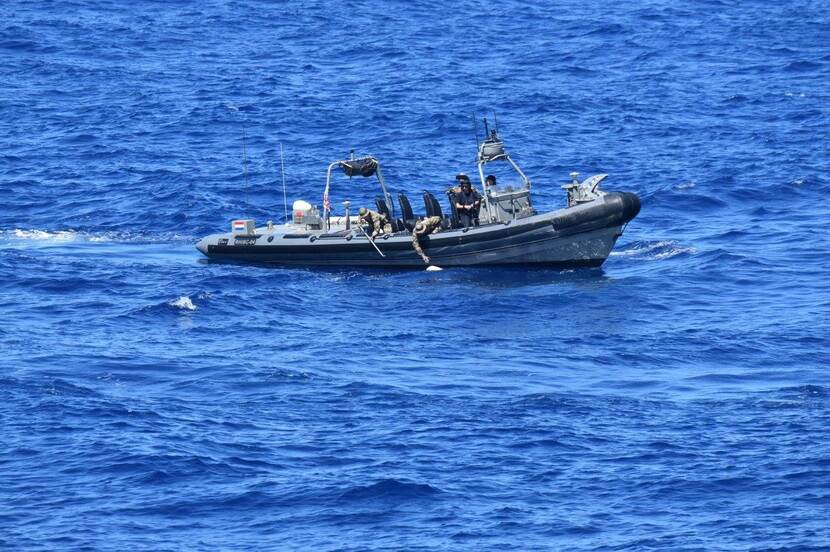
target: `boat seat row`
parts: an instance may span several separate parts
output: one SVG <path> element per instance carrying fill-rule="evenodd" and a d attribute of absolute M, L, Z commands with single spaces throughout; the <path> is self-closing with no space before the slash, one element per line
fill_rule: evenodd
<path fill-rule="evenodd" d="M 390 223 L 393 232 L 401 232 L 407 229 L 403 220 L 392 217 L 391 211 L 385 199 L 378 196 L 375 200 L 378 212 L 386 216 Z"/>
<path fill-rule="evenodd" d="M 423 199 L 425 207 L 425 215 L 423 216 L 414 214 L 410 203 L 407 197 L 404 193 L 399 193 L 398 197 L 401 208 L 403 218 L 406 228 L 411 232 L 417 221 L 425 217 L 437 216 L 442 219 L 442 229 L 448 229 L 452 227 L 451 218 L 443 214 L 440 204 L 436 199 L 429 191 L 423 191 Z"/>
<path fill-rule="evenodd" d="M 442 229 L 459 228 L 459 219 L 455 207 L 454 195 L 451 191 L 447 193 L 451 211 L 451 215 L 445 215 L 442 210 L 441 205 L 431 192 L 423 191 L 423 197 L 426 215 L 418 215 L 414 214 L 411 204 L 407 196 L 402 192 L 398 194 L 401 218 L 392 217 L 390 208 L 385 199 L 379 196 L 375 200 L 378 212 L 386 216 L 392 227 L 393 232 L 400 232 L 405 231 L 412 232 L 417 222 L 426 217 L 439 216 L 442 220 Z"/>

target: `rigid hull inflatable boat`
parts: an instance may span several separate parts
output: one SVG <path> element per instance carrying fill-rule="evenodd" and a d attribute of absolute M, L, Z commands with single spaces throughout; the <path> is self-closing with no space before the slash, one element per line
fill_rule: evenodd
<path fill-rule="evenodd" d="M 572 182 L 563 186 L 567 193 L 567 208 L 539 214 L 532 206 L 530 181 L 505 150 L 497 133 L 494 129 L 478 147 L 477 168 L 484 192 L 474 225 L 462 229 L 455 207 L 454 190 L 447 191 L 451 210 L 445 215 L 432 193 L 423 192 L 426 217 L 440 217 L 440 225 L 436 232 L 420 237 L 419 243 L 433 265 L 441 267 L 487 265 L 517 265 L 563 267 L 598 267 L 605 261 L 624 228 L 639 212 L 641 202 L 633 192 L 602 192 L 598 186 L 607 175 L 595 175 L 579 183 L 576 173 L 571 173 Z M 425 267 L 425 262 L 413 246 L 413 230 L 421 216 L 415 215 L 406 194 L 398 194 L 399 212 L 395 207 L 382 176 L 379 161 L 373 157 L 354 158 L 333 162 L 328 167 L 322 211 L 304 201 L 294 202 L 292 220 L 286 224 L 257 227 L 251 219 L 233 220 L 231 233 L 208 235 L 196 247 L 210 259 L 290 265 L 400 267 Z M 389 221 L 386 232 L 372 239 L 360 219 L 350 214 L 350 201 L 343 201 L 344 215 L 335 216 L 329 198 L 334 169 L 341 169 L 349 176 L 376 177 L 382 194 L 376 201 L 378 211 Z M 514 186 L 485 186 L 484 167 L 493 162 L 506 162 L 518 178 Z"/>

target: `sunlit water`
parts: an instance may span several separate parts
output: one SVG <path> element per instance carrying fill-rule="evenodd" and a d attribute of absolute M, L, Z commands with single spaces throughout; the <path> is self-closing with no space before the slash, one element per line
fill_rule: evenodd
<path fill-rule="evenodd" d="M 494 4 L 259 2 L 138 3 L 8 3 L 0 38 L 0 190 L 0 340 L 0 548 L 42 550 L 434 550 L 830 550 L 830 382 L 828 378 L 828 145 L 829 12 L 816 2 L 772 3 L 574 3 L 534 7 L 511 1 Z M 562 207 L 568 172 L 611 174 L 603 186 L 639 194 L 644 204 L 602 269 L 566 271 L 482 268 L 429 271 L 320 270 L 207 263 L 193 247 L 199 236 L 228 229 L 232 217 L 283 220 L 279 144 L 283 143 L 288 198 L 320 203 L 326 165 L 353 149 L 380 157 L 388 184 L 417 198 L 425 188 L 440 196 L 458 171 L 473 172 L 473 115 L 494 110 L 509 149 L 533 181 L 537 209 Z M 339 180 L 332 199 L 366 205 L 376 193 L 364 182 Z"/>

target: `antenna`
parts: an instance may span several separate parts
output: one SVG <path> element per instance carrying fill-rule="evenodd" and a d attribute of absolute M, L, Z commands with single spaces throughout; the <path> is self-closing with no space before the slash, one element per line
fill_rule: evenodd
<path fill-rule="evenodd" d="M 246 205 L 248 202 L 248 182 L 247 157 L 246 136 L 245 121 L 246 119 L 244 114 L 242 114 L 241 124 L 242 128 L 242 137 L 243 159 L 243 170 L 245 187 L 243 200 Z M 240 113 L 240 109 L 236 106 L 230 103 L 225 105 L 229 110 L 236 113 Z"/>
<path fill-rule="evenodd" d="M 283 145 L 280 141 L 280 158 L 282 181 L 284 200 L 284 224 L 288 224 L 287 209 L 287 201 L 286 184 L 284 166 L 284 160 Z"/>
<path fill-rule="evenodd" d="M 473 112 L 472 118 L 473 120 L 474 132 L 477 149 L 478 151 L 479 145 L 479 138 L 477 128 L 477 122 L 475 112 Z"/>
<path fill-rule="evenodd" d="M 493 110 L 494 127 L 497 133 L 498 133 L 498 126 L 496 112 L 494 111 Z"/>
<path fill-rule="evenodd" d="M 248 202 L 248 191 L 249 187 L 248 174 L 248 164 L 246 142 L 246 132 L 245 128 L 244 117 L 243 116 L 242 125 L 242 135 L 243 157 L 243 169 L 245 185 L 245 189 L 244 200 L 247 205 Z"/>
<path fill-rule="evenodd" d="M 485 140 L 489 139 L 489 136 L 490 134 L 488 122 L 486 116 L 483 120 L 484 124 L 485 134 Z"/>

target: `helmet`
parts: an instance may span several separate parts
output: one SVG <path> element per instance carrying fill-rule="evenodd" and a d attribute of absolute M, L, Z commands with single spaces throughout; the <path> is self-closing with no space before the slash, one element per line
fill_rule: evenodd
<path fill-rule="evenodd" d="M 368 210 L 366 207 L 361 207 L 358 212 L 359 216 L 363 216 L 367 214 Z"/>

